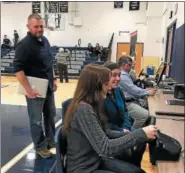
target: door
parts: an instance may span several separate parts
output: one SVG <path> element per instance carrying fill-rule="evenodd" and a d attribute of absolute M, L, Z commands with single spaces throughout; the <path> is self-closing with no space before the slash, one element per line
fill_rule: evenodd
<path fill-rule="evenodd" d="M 137 74 L 138 76 L 141 70 L 141 64 L 142 66 L 141 62 L 143 55 L 143 43 L 136 43 L 135 52 L 136 52 L 135 61 L 136 65 L 135 66 L 136 75 Z"/>
<path fill-rule="evenodd" d="M 137 75 L 139 74 L 141 69 L 141 65 L 143 53 L 143 48 L 144 44 L 142 43 L 136 43 L 135 52 L 136 52 L 135 63 L 136 61 L 135 70 Z M 130 43 L 118 43 L 117 46 L 117 55 L 116 59 L 117 63 L 119 59 L 122 55 L 124 55 L 130 56 Z"/>
<path fill-rule="evenodd" d="M 116 61 L 117 63 L 119 59 L 122 55 L 126 55 L 129 56 L 130 54 L 130 44 L 128 43 L 118 43 L 117 46 L 117 56 Z"/>

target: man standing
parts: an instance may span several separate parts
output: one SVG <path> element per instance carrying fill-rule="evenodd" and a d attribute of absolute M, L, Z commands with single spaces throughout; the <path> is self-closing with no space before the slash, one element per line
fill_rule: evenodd
<path fill-rule="evenodd" d="M 19 40 L 19 36 L 16 29 L 15 31 L 14 29 L 14 48 L 15 48 Z"/>
<path fill-rule="evenodd" d="M 63 77 L 65 78 L 65 82 L 68 83 L 68 67 L 70 56 L 70 52 L 68 51 L 69 52 L 64 52 L 64 49 L 62 48 L 60 48 L 59 51 L 56 56 L 57 62 L 57 67 L 59 71 L 60 82 L 62 83 L 63 81 Z"/>
<path fill-rule="evenodd" d="M 50 45 L 47 39 L 43 36 L 44 28 L 42 18 L 37 14 L 31 14 L 28 18 L 27 28 L 29 30 L 27 34 L 17 45 L 15 53 L 14 65 L 16 76 L 18 80 L 25 89 L 27 93 L 26 98 L 30 124 L 31 134 L 35 149 L 37 154 L 38 154 L 43 158 L 47 158 L 53 156 L 49 149 L 55 147 L 54 138 L 55 131 L 55 127 L 54 118 L 56 114 L 56 111 L 54 97 L 54 92 L 57 88 L 57 82 L 53 72 L 53 59 L 52 54 L 50 50 Z M 29 76 L 41 78 L 48 79 L 49 83 L 46 98 L 38 98 L 39 94 L 36 90 L 32 89 L 26 77 Z M 44 134 L 42 126 L 42 114 L 44 119 L 45 134 Z"/>

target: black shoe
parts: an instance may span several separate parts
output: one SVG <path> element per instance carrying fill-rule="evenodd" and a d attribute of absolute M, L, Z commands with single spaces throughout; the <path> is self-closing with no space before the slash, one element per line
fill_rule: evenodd
<path fill-rule="evenodd" d="M 48 150 L 52 148 L 56 148 L 56 145 L 53 141 L 52 143 L 49 139 L 47 147 Z"/>

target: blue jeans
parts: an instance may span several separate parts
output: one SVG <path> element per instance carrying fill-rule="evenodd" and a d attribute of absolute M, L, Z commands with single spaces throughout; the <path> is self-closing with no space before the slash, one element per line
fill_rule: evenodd
<path fill-rule="evenodd" d="M 98 170 L 92 172 L 95 173 L 146 173 L 145 171 L 138 167 L 130 163 L 123 161 L 112 158 L 113 159 L 109 158 L 104 158 L 103 157 L 102 162 Z"/>
<path fill-rule="evenodd" d="M 50 93 L 49 95 L 48 93 L 45 99 L 41 98 L 30 99 L 27 97 L 26 97 L 28 113 L 29 117 L 30 127 L 32 139 L 36 150 L 44 147 L 47 147 L 47 140 L 49 140 L 52 142 L 54 142 L 55 129 L 55 125 L 54 118 L 56 115 L 56 110 L 54 98 L 54 93 Z M 43 125 L 43 121 L 44 123 L 45 134 L 44 136 Z M 44 122 L 42 119 L 43 116 Z"/>

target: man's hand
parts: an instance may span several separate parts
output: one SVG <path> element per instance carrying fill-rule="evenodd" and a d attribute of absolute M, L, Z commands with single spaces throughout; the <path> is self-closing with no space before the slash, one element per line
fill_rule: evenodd
<path fill-rule="evenodd" d="M 35 90 L 31 90 L 26 92 L 28 93 L 26 94 L 29 99 L 34 99 L 39 96 L 41 95 L 36 91 Z"/>
<path fill-rule="evenodd" d="M 57 80 L 55 80 L 53 81 L 53 85 L 54 93 L 56 91 L 58 87 L 57 84 Z"/>
<path fill-rule="evenodd" d="M 152 88 L 148 90 L 148 95 L 151 96 L 155 95 L 157 91 L 157 89 L 156 88 Z"/>
<path fill-rule="evenodd" d="M 24 71 L 20 71 L 16 73 L 16 76 L 21 85 L 23 86 L 26 91 L 27 94 L 26 95 L 29 99 L 33 99 L 41 95 L 38 93 L 38 92 L 31 88 L 31 87 L 25 75 Z"/>

